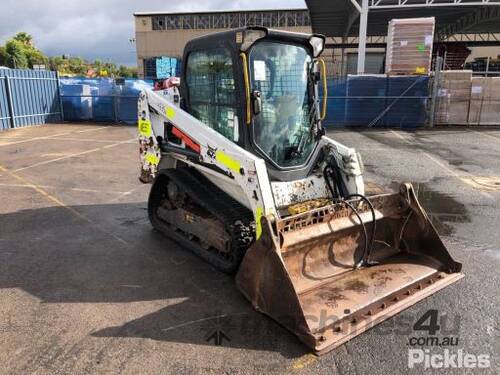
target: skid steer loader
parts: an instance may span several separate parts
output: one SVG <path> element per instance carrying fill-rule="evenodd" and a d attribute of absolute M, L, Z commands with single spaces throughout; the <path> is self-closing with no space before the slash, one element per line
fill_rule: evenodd
<path fill-rule="evenodd" d="M 208 35 L 191 41 L 185 46 L 181 79 L 170 79 L 161 91 L 145 90 L 140 95 L 138 120 L 141 162 L 141 181 L 152 183 L 148 204 L 149 219 L 154 227 L 224 272 L 236 273 L 236 285 L 256 309 L 268 315 L 294 333 L 317 354 L 328 351 L 462 277 L 460 264 L 452 259 L 419 202 L 411 185 L 406 183 L 401 185 L 398 193 L 365 196 L 361 157 L 355 150 L 326 137 L 322 124 L 326 111 L 326 66 L 320 58 L 325 40 L 324 36 L 284 32 L 256 26 Z M 323 90 L 322 100 L 318 94 L 320 85 Z"/>

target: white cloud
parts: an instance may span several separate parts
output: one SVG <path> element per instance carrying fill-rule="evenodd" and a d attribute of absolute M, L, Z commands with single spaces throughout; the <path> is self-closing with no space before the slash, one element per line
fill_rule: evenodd
<path fill-rule="evenodd" d="M 239 0 L 231 2 L 220 0 L 189 0 L 174 2 L 170 0 L 65 0 L 0 0 L 0 43 L 4 43 L 7 39 L 19 31 L 26 31 L 33 35 L 36 45 L 48 55 L 57 55 L 68 54 L 74 56 L 80 56 L 90 59 L 99 58 L 106 61 L 110 60 L 117 63 L 135 64 L 135 46 L 129 43 L 129 38 L 134 37 L 134 24 L 133 13 L 140 11 L 161 11 L 170 12 L 238 9 L 305 8 L 304 0 L 279 0 L 272 3 L 264 0 Z"/>

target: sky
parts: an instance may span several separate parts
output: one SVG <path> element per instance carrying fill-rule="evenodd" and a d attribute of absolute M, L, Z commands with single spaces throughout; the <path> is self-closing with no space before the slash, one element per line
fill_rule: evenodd
<path fill-rule="evenodd" d="M 135 65 L 135 45 L 128 40 L 134 37 L 134 12 L 161 11 L 172 12 L 236 9 L 306 8 L 304 0 L 276 0 L 272 2 L 264 0 L 238 0 L 234 1 L 212 0 L 100 0 L 0 0 L 0 45 L 17 32 L 26 31 L 32 35 L 36 46 L 49 56 L 63 55 L 80 56 L 87 59 L 99 58 L 103 60 L 131 66 Z"/>

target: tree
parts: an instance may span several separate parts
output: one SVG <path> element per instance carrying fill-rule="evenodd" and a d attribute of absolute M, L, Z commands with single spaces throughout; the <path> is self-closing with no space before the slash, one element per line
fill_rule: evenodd
<path fill-rule="evenodd" d="M 44 65 L 51 70 L 58 71 L 61 75 L 70 76 L 112 77 L 123 77 L 128 78 L 137 76 L 137 72 L 135 68 L 130 68 L 122 65 L 118 67 L 115 63 L 107 62 L 97 59 L 93 63 L 79 57 L 57 56 L 49 58 L 38 49 L 34 45 L 32 36 L 25 32 L 18 32 L 15 36 L 8 40 L 4 46 L 0 46 L 0 66 L 6 66 L 12 68 L 33 68 L 34 65 Z"/>
<path fill-rule="evenodd" d="M 5 46 L 0 46 L 0 66 L 7 66 L 8 62 L 8 55 L 6 51 Z"/>
<path fill-rule="evenodd" d="M 7 66 L 13 68 L 18 68 L 20 69 L 24 68 L 28 68 L 28 59 L 26 55 L 25 46 L 20 42 L 16 40 L 12 39 L 7 42 L 5 46 L 5 50 L 7 54 Z"/>
<path fill-rule="evenodd" d="M 37 64 L 48 64 L 48 58 L 39 50 L 33 46 L 33 39 L 31 35 L 25 32 L 19 32 L 12 38 L 8 40 L 2 49 L 0 59 L 4 62 L 1 64 L 13 68 L 31 68 Z"/>
<path fill-rule="evenodd" d="M 27 46 L 33 46 L 33 39 L 31 35 L 25 32 L 18 32 L 13 38 L 13 39 L 22 43 Z"/>
<path fill-rule="evenodd" d="M 33 68 L 34 65 L 39 65 L 43 64 L 47 67 L 49 60 L 42 52 L 37 49 L 33 48 L 32 48 L 25 50 L 25 54 L 27 58 L 29 67 Z"/>
<path fill-rule="evenodd" d="M 132 78 L 137 77 L 137 72 L 136 68 L 132 68 L 122 65 L 121 64 L 118 70 L 118 75 L 121 77 L 128 78 Z"/>

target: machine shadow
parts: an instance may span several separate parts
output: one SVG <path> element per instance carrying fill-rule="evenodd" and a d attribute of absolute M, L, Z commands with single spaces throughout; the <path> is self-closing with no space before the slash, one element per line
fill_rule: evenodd
<path fill-rule="evenodd" d="M 308 351 L 292 334 L 264 315 L 256 312 L 236 288 L 233 277 L 222 273 L 178 245 L 153 230 L 148 221 L 145 203 L 118 204 L 54 207 L 25 210 L 0 215 L 0 288 L 18 288 L 38 298 L 43 303 L 122 303 L 124 316 L 139 302 L 158 304 L 159 310 L 119 326 L 112 326 L 92 332 L 94 337 L 132 337 L 200 345 L 216 345 L 246 349 L 276 351 L 292 359 Z"/>

